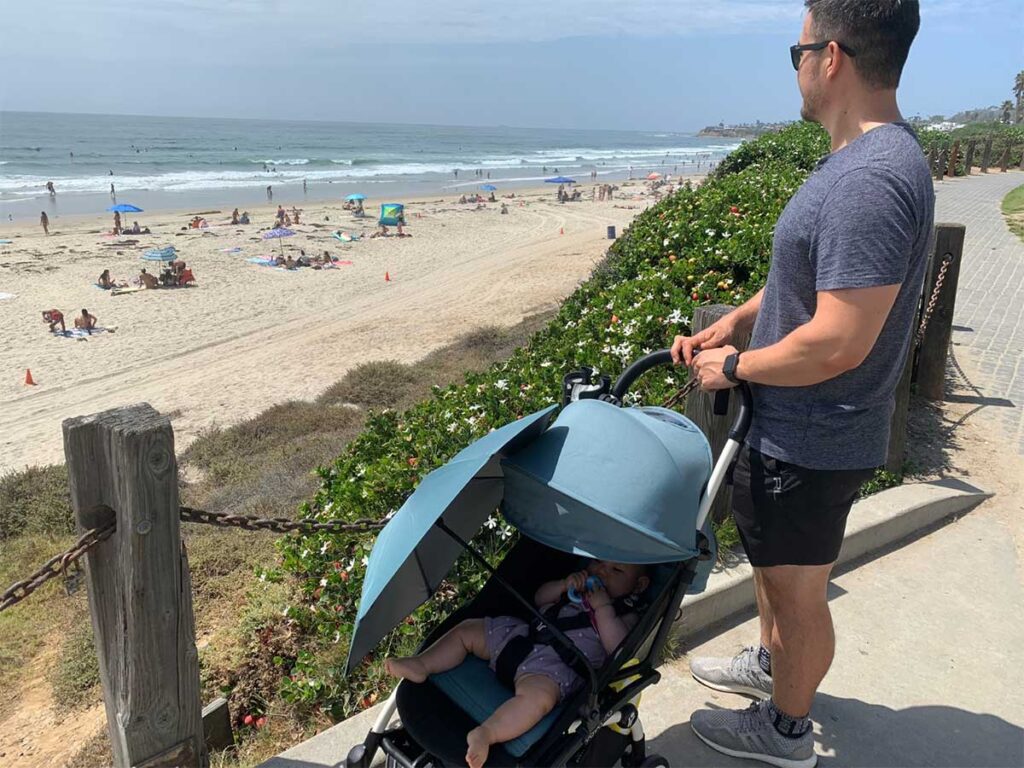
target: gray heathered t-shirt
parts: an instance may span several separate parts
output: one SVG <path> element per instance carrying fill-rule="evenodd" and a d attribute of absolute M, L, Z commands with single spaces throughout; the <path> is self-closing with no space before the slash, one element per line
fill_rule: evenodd
<path fill-rule="evenodd" d="M 897 284 L 903 284 L 875 346 L 861 366 L 817 385 L 798 387 L 754 386 L 754 417 L 747 443 L 768 456 L 812 469 L 863 469 L 885 464 L 896 387 L 906 360 L 933 232 L 934 190 L 929 169 L 912 128 L 901 122 L 876 127 L 822 161 L 784 209 L 775 229 L 772 262 L 750 347 L 758 348 L 772 345 L 811 319 L 816 309 L 816 292 Z"/>

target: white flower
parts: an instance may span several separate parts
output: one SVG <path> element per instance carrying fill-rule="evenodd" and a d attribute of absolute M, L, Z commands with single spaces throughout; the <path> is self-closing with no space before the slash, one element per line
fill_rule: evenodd
<path fill-rule="evenodd" d="M 323 555 L 326 553 L 329 548 L 330 544 L 329 541 L 324 541 L 319 551 L 320 554 Z"/>
<path fill-rule="evenodd" d="M 504 379 L 499 379 L 494 384 L 495 388 L 499 390 L 506 390 L 508 387 L 508 381 Z"/>
<path fill-rule="evenodd" d="M 447 430 L 450 433 L 454 433 L 458 428 L 458 424 L 455 422 L 453 422 L 448 425 Z"/>
<path fill-rule="evenodd" d="M 287 617 L 289 613 L 290 607 L 291 606 L 286 606 L 282 612 L 282 616 Z"/>
<path fill-rule="evenodd" d="M 540 364 L 542 368 L 546 368 L 551 366 L 552 362 L 549 360 L 545 360 Z"/>
<path fill-rule="evenodd" d="M 667 376 L 664 380 L 665 384 L 673 385 L 675 382 L 674 378 L 670 376 Z"/>
<path fill-rule="evenodd" d="M 367 567 L 369 561 L 367 556 L 363 556 L 361 560 L 361 563 L 363 567 Z"/>
<path fill-rule="evenodd" d="M 310 549 L 304 549 L 301 554 L 301 558 L 306 558 L 310 553 Z"/>
<path fill-rule="evenodd" d="M 333 642 L 335 644 L 339 643 L 340 637 L 340 631 L 336 631 L 334 635 Z"/>
<path fill-rule="evenodd" d="M 498 524 L 498 521 L 495 515 L 491 515 L 485 523 L 485 525 L 490 531 L 496 528 Z"/>
<path fill-rule="evenodd" d="M 323 577 L 319 582 L 320 587 L 325 587 L 328 585 L 328 581 L 326 577 Z"/>
<path fill-rule="evenodd" d="M 261 582 L 266 582 L 266 573 L 265 571 L 260 573 L 259 580 Z"/>
<path fill-rule="evenodd" d="M 715 229 L 709 228 L 705 231 L 708 236 L 714 236 L 716 233 Z"/>

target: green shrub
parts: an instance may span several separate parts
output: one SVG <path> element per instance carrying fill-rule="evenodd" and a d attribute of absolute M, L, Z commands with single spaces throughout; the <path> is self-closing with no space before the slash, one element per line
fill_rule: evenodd
<path fill-rule="evenodd" d="M 960 146 L 954 175 L 961 176 L 966 174 L 965 163 L 969 142 L 973 140 L 977 142 L 973 163 L 976 167 L 982 164 L 984 144 L 987 139 L 992 139 L 992 148 L 990 158 L 990 166 L 997 166 L 1007 146 L 1011 148 L 1009 165 L 1012 169 L 1020 166 L 1024 149 L 1024 126 L 1007 125 L 999 123 L 979 123 L 965 126 L 951 131 L 921 130 L 918 135 L 925 153 L 930 153 L 933 148 L 938 152 L 949 150 L 959 140 Z"/>
<path fill-rule="evenodd" d="M 643 353 L 666 346 L 674 334 L 688 329 L 693 308 L 702 304 L 743 302 L 762 287 L 769 267 L 773 227 L 786 203 L 829 146 L 820 129 L 801 123 L 743 146 L 740 157 L 699 188 L 687 186 L 639 215 L 594 274 L 565 301 L 556 316 L 504 362 L 465 376 L 463 383 L 434 388 L 433 395 L 400 413 L 392 410 L 370 411 L 363 430 L 334 462 L 318 470 L 322 487 L 301 512 L 327 519 L 382 518 L 400 507 L 422 476 L 489 431 L 559 400 L 563 373 L 586 363 L 614 375 Z M 301 601 L 288 607 L 288 617 L 301 628 L 338 647 L 333 656 L 342 659 L 353 624 L 372 536 L 312 535 L 283 538 L 279 545 L 285 570 L 299 577 Z M 335 663 L 302 656 L 293 668 L 285 697 L 321 705 L 336 715 L 350 713 L 354 705 L 380 689 L 379 659 L 374 658 L 344 687 L 334 681 Z M 439 593 L 396 630 L 388 642 L 388 653 L 411 651 L 428 628 L 474 593 L 485 580 L 482 570 L 464 558 Z M 639 381 L 631 402 L 659 402 L 685 381 L 685 370 L 667 370 Z M 474 542 L 490 558 L 497 559 L 514 539 L 514 531 L 495 516 Z"/>
<path fill-rule="evenodd" d="M 62 465 L 48 465 L 39 467 L 28 467 L 24 471 L 7 473 L 0 476 L 0 541 L 24 533 L 66 534 L 75 531 L 73 510 L 71 504 L 66 467 Z"/>

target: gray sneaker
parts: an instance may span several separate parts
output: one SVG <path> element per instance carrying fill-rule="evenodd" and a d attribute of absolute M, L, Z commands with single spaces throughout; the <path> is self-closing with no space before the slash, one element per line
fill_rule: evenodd
<path fill-rule="evenodd" d="M 814 768 L 817 762 L 813 733 L 809 731 L 800 737 L 791 738 L 780 735 L 770 720 L 767 701 L 757 701 L 745 710 L 701 710 L 694 713 L 690 721 L 693 731 L 704 743 L 719 752 L 733 757 L 756 760 L 782 768 Z"/>
<path fill-rule="evenodd" d="M 737 693 L 762 699 L 771 697 L 773 687 L 772 678 L 763 671 L 758 662 L 758 648 L 748 647 L 731 659 L 701 657 L 693 659 L 690 664 L 691 674 L 699 682 L 715 690 Z"/>

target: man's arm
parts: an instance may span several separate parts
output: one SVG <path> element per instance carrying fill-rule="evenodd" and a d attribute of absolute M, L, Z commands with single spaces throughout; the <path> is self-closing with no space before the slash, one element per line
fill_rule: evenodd
<path fill-rule="evenodd" d="M 749 382 L 774 386 L 809 386 L 828 380 L 859 366 L 866 358 L 875 344 L 898 294 L 900 284 L 883 286 L 818 292 L 816 312 L 810 321 L 799 327 L 775 344 L 741 354 L 736 372 L 737 378 Z M 711 390 L 734 386 L 722 373 L 722 366 L 726 357 L 737 350 L 732 347 L 703 351 L 694 361 L 694 368 L 703 388 Z"/>

